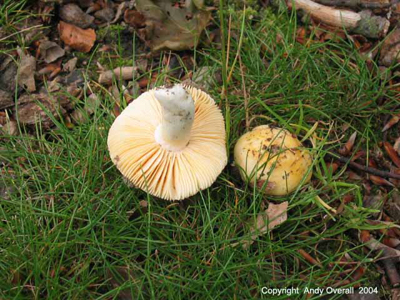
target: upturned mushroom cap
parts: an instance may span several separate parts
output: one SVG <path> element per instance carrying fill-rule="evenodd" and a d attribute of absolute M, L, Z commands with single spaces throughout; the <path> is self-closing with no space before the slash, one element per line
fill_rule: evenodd
<path fill-rule="evenodd" d="M 312 163 L 312 158 L 310 154 L 296 137 L 287 131 L 279 128 L 272 128 L 266 125 L 262 125 L 257 127 L 241 136 L 235 145 L 234 154 L 235 163 L 241 170 L 241 175 L 244 181 L 248 179 L 253 186 L 254 182 L 260 188 L 265 187 L 264 193 L 271 195 L 285 195 L 295 190 L 300 184 L 305 176 L 304 183 L 309 182 L 312 173 L 308 171 Z"/>
<path fill-rule="evenodd" d="M 184 92 L 192 97 L 194 104 L 194 119 L 190 131 L 189 141 L 185 143 L 183 148 L 165 147 L 165 141 L 161 141 L 159 129 L 165 120 L 166 115 L 170 117 L 169 122 L 173 122 L 176 115 L 169 115 L 168 106 L 164 106 L 164 99 L 162 99 L 163 108 L 160 104 L 160 98 L 163 98 L 163 92 L 159 93 L 160 89 L 153 89 L 143 94 L 127 106 L 114 122 L 109 130 L 108 141 L 108 146 L 111 158 L 113 162 L 121 173 L 137 187 L 155 196 L 168 200 L 181 200 L 195 194 L 199 191 L 208 188 L 216 179 L 228 162 L 225 143 L 225 126 L 223 117 L 214 100 L 206 93 L 198 89 L 187 86 L 179 86 L 174 93 L 184 88 Z M 155 96 L 157 91 L 158 101 Z M 176 129 L 173 125 L 172 132 Z"/>

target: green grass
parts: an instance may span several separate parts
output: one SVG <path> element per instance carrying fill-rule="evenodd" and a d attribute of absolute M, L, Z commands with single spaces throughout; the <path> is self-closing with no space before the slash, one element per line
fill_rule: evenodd
<path fill-rule="evenodd" d="M 382 297 L 386 292 L 381 286 L 372 253 L 365 253 L 359 241 L 347 233 L 353 229 L 372 228 L 365 222 L 371 211 L 362 207 L 362 182 L 351 182 L 338 172 L 330 175 L 323 159 L 327 152 L 336 151 L 353 131 L 358 131 L 356 148 L 371 149 L 380 141 L 381 116 L 394 108 L 397 103 L 386 84 L 368 70 L 365 63 L 351 43 L 344 41 L 301 45 L 295 41 L 296 16 L 266 12 L 261 20 L 242 22 L 241 15 L 233 16 L 234 33 L 243 40 L 239 52 L 242 70 L 238 59 L 233 67 L 232 78 L 227 81 L 239 46 L 239 38 L 231 39 L 227 68 L 222 68 L 226 95 L 221 106 L 227 120 L 229 163 L 216 182 L 209 188 L 181 202 L 168 202 L 154 198 L 143 191 L 128 187 L 109 159 L 106 142 L 108 129 L 113 121 L 114 100 L 100 91 L 100 102 L 89 122 L 69 128 L 63 121 L 56 121 L 56 129 L 15 136 L 2 136 L 0 143 L 0 160 L 2 164 L 0 186 L 13 187 L 0 201 L 0 299 L 114 299 L 123 294 L 132 294 L 134 299 L 287 299 L 287 295 L 280 296 L 262 295 L 261 288 L 306 288 L 327 287 L 347 278 L 353 284 L 352 273 L 340 277 L 346 268 L 337 263 L 345 254 L 366 268 L 366 273 L 357 281 L 363 286 L 378 287 Z M 232 166 L 232 151 L 237 138 L 246 131 L 243 85 L 246 89 L 251 128 L 260 124 L 275 124 L 304 136 L 316 121 L 320 121 L 315 133 L 319 138 L 312 151 L 315 157 L 312 182 L 287 197 L 275 198 L 267 197 L 243 183 L 236 168 Z M 248 238 L 251 222 L 269 201 L 277 202 L 290 201 L 287 221 L 272 231 L 260 236 L 248 250 L 230 245 Z M 200 64 L 221 67 L 226 58 L 215 46 L 195 50 Z M 343 213 L 334 216 L 315 200 L 316 194 L 336 209 L 347 194 L 354 194 L 355 200 L 345 206 Z M 300 248 L 319 260 L 320 266 L 311 265 L 299 253 Z M 210 92 L 217 102 L 221 101 L 221 86 L 216 86 Z M 160 65 L 158 82 L 162 83 L 168 76 Z M 89 61 L 88 70 L 95 68 L 95 59 Z M 307 299 L 302 292 L 292 299 Z M 384 105 L 377 105 L 382 96 L 387 99 Z M 329 143 L 344 134 L 342 142 Z M 347 132 L 343 131 L 343 125 L 351 126 Z M 277 43 L 277 33 L 283 38 Z M 340 294 L 331 299 L 343 299 Z M 319 299 L 318 294 L 308 299 Z"/>

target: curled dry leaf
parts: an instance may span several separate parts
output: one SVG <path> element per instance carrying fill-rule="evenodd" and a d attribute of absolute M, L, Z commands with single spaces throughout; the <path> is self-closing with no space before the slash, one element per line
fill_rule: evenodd
<path fill-rule="evenodd" d="M 243 248 L 248 248 L 259 236 L 264 234 L 271 230 L 282 223 L 287 220 L 287 214 L 288 202 L 286 201 L 279 204 L 270 203 L 267 210 L 259 213 L 257 217 L 256 222 L 251 228 L 251 236 L 250 240 L 244 241 L 242 244 Z M 235 246 L 239 243 L 236 243 L 232 246 Z"/>
<path fill-rule="evenodd" d="M 382 45 L 382 47 L 380 55 L 380 63 L 385 66 L 389 67 L 392 63 L 399 62 L 400 56 L 399 54 L 400 50 L 400 29 L 396 29 L 387 36 L 384 41 Z"/>
<path fill-rule="evenodd" d="M 133 79 L 136 74 L 136 68 L 134 67 L 119 67 L 121 68 L 116 68 L 113 70 L 108 70 L 100 74 L 99 79 L 99 83 L 108 85 L 112 83 L 114 76 L 117 80 L 121 79 L 125 80 L 129 80 Z"/>
<path fill-rule="evenodd" d="M 192 1 L 185 1 L 190 4 L 185 7 L 174 5 L 175 1 L 167 0 L 163 1 L 137 0 L 135 5 L 138 12 L 145 17 L 144 28 L 136 28 L 139 36 L 147 45 L 153 51 L 157 51 L 165 49 L 169 49 L 179 51 L 194 48 L 198 43 L 200 35 L 210 20 L 211 15 L 209 11 L 200 10 L 194 5 L 190 5 Z"/>
<path fill-rule="evenodd" d="M 86 53 L 90 51 L 93 46 L 96 39 L 96 32 L 92 29 L 87 29 L 85 30 L 70 24 L 60 21 L 58 28 L 60 35 L 61 40 L 72 48 L 79 51 Z"/>
<path fill-rule="evenodd" d="M 57 43 L 50 41 L 45 40 L 40 42 L 40 47 L 39 45 L 40 53 L 40 54 L 42 58 L 47 63 L 51 63 L 55 61 L 59 58 L 65 55 L 65 50 L 60 47 Z"/>
<path fill-rule="evenodd" d="M 383 132 L 389 129 L 394 125 L 397 124 L 400 119 L 399 115 L 393 115 L 387 124 L 386 124 L 382 130 L 382 132 Z"/>
<path fill-rule="evenodd" d="M 400 168 L 400 158 L 396 152 L 395 150 L 390 143 L 386 142 L 384 142 L 384 147 L 389 156 L 395 165 L 399 168 Z"/>
<path fill-rule="evenodd" d="M 35 57 L 34 57 L 29 54 L 25 54 L 21 49 L 17 49 L 21 59 L 20 64 L 18 70 L 18 84 L 23 87 L 27 89 L 30 93 L 36 90 L 35 79 L 34 77 L 36 69 L 36 61 Z"/>
<path fill-rule="evenodd" d="M 59 14 L 61 19 L 66 22 L 73 24 L 79 27 L 84 29 L 89 27 L 93 22 L 94 21 L 94 17 L 84 13 L 78 5 L 72 3 L 61 6 Z"/>
<path fill-rule="evenodd" d="M 345 156 L 349 155 L 354 145 L 355 140 L 357 135 L 357 132 L 354 132 L 350 137 L 349 139 L 346 143 L 342 148 L 340 148 L 338 152 L 342 155 Z"/>

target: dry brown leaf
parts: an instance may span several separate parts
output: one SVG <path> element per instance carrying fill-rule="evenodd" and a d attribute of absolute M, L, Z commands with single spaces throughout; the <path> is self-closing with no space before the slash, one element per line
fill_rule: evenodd
<path fill-rule="evenodd" d="M 391 119 L 389 121 L 384 127 L 382 130 L 382 132 L 383 132 L 389 129 L 394 125 L 397 124 L 400 119 L 399 115 L 393 115 Z"/>
<path fill-rule="evenodd" d="M 398 62 L 400 57 L 399 53 L 400 51 L 400 29 L 398 28 L 397 28 L 386 37 L 383 42 L 381 51 L 380 56 L 380 63 L 385 66 L 389 67 L 392 63 L 397 62 Z"/>
<path fill-rule="evenodd" d="M 145 19 L 144 28 L 136 28 L 139 36 L 152 51 L 157 51 L 167 49 L 179 51 L 194 48 L 198 43 L 201 33 L 209 22 L 211 15 L 209 11 L 198 9 L 196 2 L 186 1 L 187 6 L 174 5 L 176 1 L 167 0 L 161 1 L 141 0 L 137 0 L 135 5 L 136 9 Z"/>
<path fill-rule="evenodd" d="M 34 57 L 29 54 L 25 54 L 21 49 L 17 49 L 21 59 L 20 64 L 18 70 L 18 84 L 23 87 L 27 89 L 30 93 L 36 90 L 35 79 L 34 77 L 36 69 L 36 61 L 35 57 Z"/>
<path fill-rule="evenodd" d="M 45 40 L 40 42 L 40 47 L 39 45 L 40 53 L 40 54 L 42 58 L 47 63 L 51 63 L 55 61 L 59 58 L 65 55 L 65 52 L 57 43 L 50 41 Z"/>
<path fill-rule="evenodd" d="M 79 27 L 84 29 L 89 27 L 93 22 L 94 21 L 94 17 L 84 13 L 78 5 L 71 3 L 61 6 L 59 14 L 61 19 L 66 22 L 73 24 Z"/>
<path fill-rule="evenodd" d="M 251 234 L 250 240 L 244 241 L 242 244 L 243 248 L 248 248 L 259 236 L 264 234 L 271 230 L 282 223 L 287 220 L 287 214 L 288 202 L 286 201 L 279 204 L 270 203 L 267 210 L 259 213 L 257 217 L 255 225 L 252 226 L 250 230 Z M 236 246 L 237 242 L 234 246 Z"/>
<path fill-rule="evenodd" d="M 394 164 L 399 168 L 400 168 L 400 157 L 398 155 L 395 150 L 390 143 L 386 142 L 384 142 L 384 147 L 389 156 Z"/>
<path fill-rule="evenodd" d="M 339 153 L 344 156 L 345 156 L 349 155 L 354 145 L 354 144 L 357 134 L 356 130 L 350 137 L 349 139 L 343 147 L 339 149 Z"/>
<path fill-rule="evenodd" d="M 77 61 L 78 63 L 78 59 L 79 58 L 75 57 L 71 59 L 66 62 L 63 66 L 63 71 L 70 72 L 74 71 L 76 67 Z"/>
<path fill-rule="evenodd" d="M 72 48 L 79 51 L 86 53 L 90 51 L 94 44 L 96 40 L 96 32 L 92 29 L 87 29 L 85 30 L 73 25 L 60 21 L 58 28 L 60 34 L 60 38 L 64 43 L 68 45 Z"/>

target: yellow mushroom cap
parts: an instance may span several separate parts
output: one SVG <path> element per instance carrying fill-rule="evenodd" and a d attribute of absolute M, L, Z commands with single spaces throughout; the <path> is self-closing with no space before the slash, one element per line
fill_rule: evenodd
<path fill-rule="evenodd" d="M 241 175 L 244 181 L 249 179 L 251 184 L 256 183 L 259 188 L 264 186 L 266 194 L 279 196 L 288 194 L 295 190 L 300 184 L 305 176 L 304 183 L 310 180 L 312 173 L 308 171 L 312 163 L 312 158 L 309 152 L 305 149 L 297 138 L 286 130 L 279 128 L 272 128 L 266 125 L 261 125 L 246 133 L 240 137 L 235 146 L 234 153 L 235 164 L 241 169 Z"/>
<path fill-rule="evenodd" d="M 154 95 L 154 89 L 143 94 L 127 106 L 114 122 L 109 130 L 108 141 L 108 147 L 111 159 L 121 173 L 136 186 L 157 197 L 169 200 L 181 200 L 195 194 L 199 191 L 208 188 L 216 179 L 228 162 L 225 143 L 225 126 L 222 114 L 212 98 L 206 93 L 198 89 L 186 86 L 185 89 L 189 92 L 193 99 L 195 107 L 194 121 L 190 133 L 190 140 L 186 147 L 179 151 L 168 151 L 155 141 L 155 131 L 162 121 L 162 108 Z"/>

